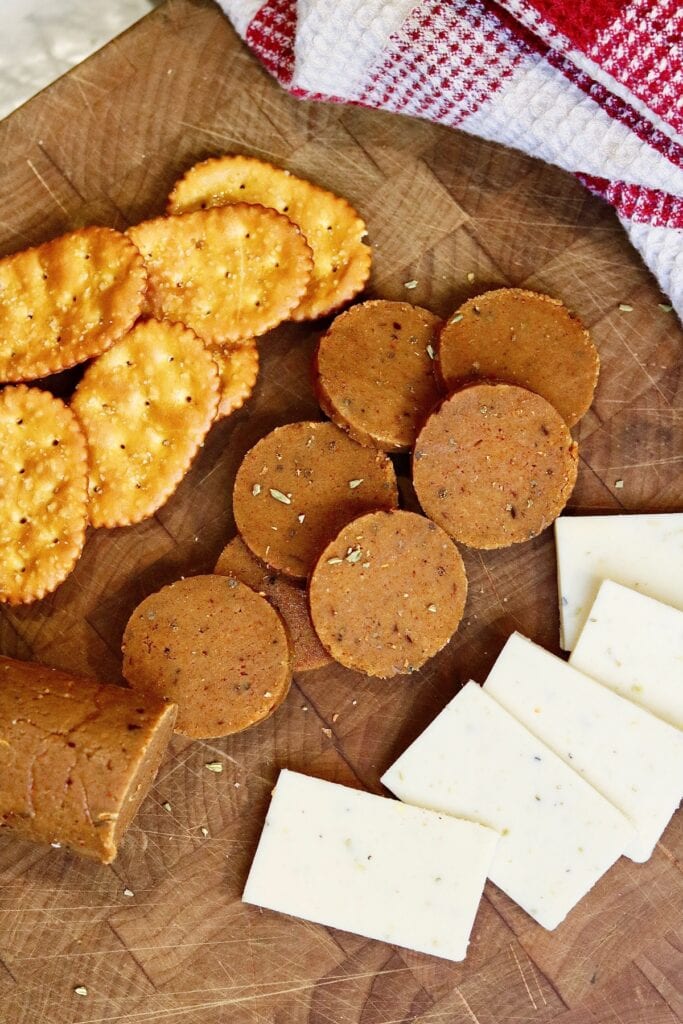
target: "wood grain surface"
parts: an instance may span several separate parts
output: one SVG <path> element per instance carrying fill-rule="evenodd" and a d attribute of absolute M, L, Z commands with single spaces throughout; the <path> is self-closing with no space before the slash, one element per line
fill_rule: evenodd
<path fill-rule="evenodd" d="M 297 677 L 288 701 L 272 719 L 240 737 L 209 743 L 176 740 L 115 864 L 100 867 L 5 836 L 0 840 L 0 1021 L 4 1024 L 84 1024 L 162 1022 L 185 1024 L 521 1024 L 669 1024 L 683 1019 L 683 814 L 677 814 L 647 865 L 622 860 L 554 933 L 546 933 L 494 887 L 488 884 L 466 963 L 454 965 L 242 905 L 240 896 L 277 771 L 285 766 L 379 793 L 379 775 L 471 675 L 480 681 L 514 628 L 556 651 L 558 628 L 553 540 L 550 530 L 535 541 L 500 553 L 465 553 L 471 592 L 463 626 L 447 649 L 417 675 L 388 682 L 364 678 L 338 668 Z M 680 327 L 611 213 L 563 172 L 451 130 L 364 110 L 295 102 L 268 79 L 209 0 L 172 0 L 0 125 L 0 250 L 7 253 L 90 221 L 119 227 L 160 212 L 174 179 L 194 161 L 224 151 L 248 152 L 279 162 L 349 197 L 366 218 L 376 258 L 369 295 L 409 299 L 443 314 L 480 289 L 499 284 L 523 285 L 559 295 L 586 320 L 601 351 L 602 373 L 595 404 L 575 432 L 581 446 L 581 470 L 571 505 L 573 512 L 683 509 L 683 365 Z M 254 399 L 244 411 L 215 427 L 188 478 L 156 517 L 137 528 L 92 532 L 77 570 L 55 595 L 35 606 L 0 614 L 0 652 L 115 680 L 120 679 L 120 639 L 126 619 L 143 596 L 181 575 L 210 570 L 232 532 L 231 483 L 243 452 L 276 423 L 319 415 L 309 385 L 309 359 L 320 325 L 285 326 L 261 341 L 262 373 Z M 63 394 L 74 384 L 70 375 L 55 384 Z M 217 759 L 225 764 L 219 776 L 204 766 Z"/>

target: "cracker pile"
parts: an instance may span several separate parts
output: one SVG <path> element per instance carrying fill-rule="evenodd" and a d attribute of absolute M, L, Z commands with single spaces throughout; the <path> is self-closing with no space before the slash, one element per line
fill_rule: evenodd
<path fill-rule="evenodd" d="M 295 320 L 310 320 L 332 313 L 349 301 L 364 287 L 370 272 L 371 250 L 364 240 L 367 233 L 365 224 L 346 200 L 293 175 L 288 171 L 246 156 L 229 156 L 206 161 L 195 166 L 175 185 L 169 200 L 168 212 L 172 214 L 205 209 L 229 203 L 256 203 L 285 215 L 300 228 L 312 250 L 313 260 L 312 272 L 304 297 L 290 316 Z"/>
<path fill-rule="evenodd" d="M 153 515 L 176 490 L 213 424 L 241 408 L 255 388 L 259 366 L 256 339 L 287 319 L 312 319 L 339 308 L 362 289 L 369 275 L 371 255 L 364 222 L 346 201 L 282 169 L 249 157 L 227 156 L 192 167 L 171 192 L 168 214 L 133 226 L 124 234 L 103 226 L 85 228 L 0 260 L 0 383 L 23 383 L 0 393 L 1 472 L 3 513 L 0 548 L 0 603 L 29 603 L 54 590 L 72 570 L 84 545 L 86 526 L 113 527 L 135 524 Z M 90 361 L 68 408 L 45 392 L 23 384 Z"/>

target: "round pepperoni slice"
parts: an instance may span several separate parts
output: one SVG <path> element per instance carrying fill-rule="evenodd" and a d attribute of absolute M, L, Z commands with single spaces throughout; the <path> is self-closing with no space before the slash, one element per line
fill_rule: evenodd
<path fill-rule="evenodd" d="M 175 731 L 191 738 L 216 738 L 240 732 L 270 716 L 286 697 L 291 683 L 291 653 L 286 629 L 279 615 L 266 599 L 234 578 L 207 575 L 182 579 L 147 597 L 134 612 L 126 627 L 123 640 L 123 674 L 133 689 L 163 697 L 179 705 Z"/>
<path fill-rule="evenodd" d="M 499 381 L 524 387 L 544 397 L 560 414 L 571 428 L 591 406 L 599 371 L 599 356 L 584 325 L 556 298 L 520 289 L 498 289 L 483 294 L 466 301 L 449 320 L 441 332 L 437 348 L 437 370 L 446 390 L 450 391 L 477 380 Z"/>
<path fill-rule="evenodd" d="M 467 595 L 467 578 L 460 553 L 445 532 L 433 522 L 417 514 L 403 511 L 377 511 L 360 517 L 347 524 L 324 550 L 316 564 L 309 583 L 309 600 L 313 624 L 324 646 L 332 657 L 347 667 L 372 676 L 386 678 L 416 670 L 448 643 L 461 621 Z"/>
<path fill-rule="evenodd" d="M 440 395 L 433 367 L 437 331 L 442 321 L 429 311 L 403 302 L 376 300 L 357 305 L 337 317 L 318 345 L 315 365 L 316 391 L 323 411 L 340 427 L 361 444 L 387 451 L 403 451 L 412 448 L 418 431 Z"/>
<path fill-rule="evenodd" d="M 417 438 L 413 459 L 413 483 L 423 511 L 454 539 L 470 547 L 486 549 L 499 548 L 530 539 L 549 526 L 565 506 L 576 481 L 578 466 L 578 448 L 561 416 L 543 397 L 513 385 L 472 385 L 448 398 L 430 417 Z"/>
<path fill-rule="evenodd" d="M 322 548 L 349 520 L 370 509 L 395 507 L 398 503 L 396 477 L 390 460 L 386 455 L 359 445 L 330 422 L 298 422 L 279 427 L 258 442 L 246 455 L 236 475 L 233 498 L 233 511 L 238 531 L 253 554 L 272 568 L 294 578 L 306 578 Z"/>
<path fill-rule="evenodd" d="M 223 549 L 215 567 L 215 574 L 233 576 L 267 598 L 281 614 L 287 626 L 292 646 L 295 672 L 304 672 L 331 664 L 329 657 L 321 645 L 311 623 L 306 593 L 303 588 L 276 574 L 253 556 L 240 537 L 235 537 Z"/>

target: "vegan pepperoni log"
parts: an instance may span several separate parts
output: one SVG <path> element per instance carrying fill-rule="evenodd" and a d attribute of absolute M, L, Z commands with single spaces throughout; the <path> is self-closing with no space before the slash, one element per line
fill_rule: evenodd
<path fill-rule="evenodd" d="M 123 640 L 123 674 L 134 690 L 153 693 L 179 705 L 175 732 L 193 738 L 215 738 L 237 733 L 269 717 L 285 699 L 291 683 L 291 650 L 286 628 L 279 614 L 265 598 L 236 579 L 213 574 L 182 579 L 147 597 L 134 612 L 126 627 Z"/>
<path fill-rule="evenodd" d="M 578 448 L 561 416 L 544 398 L 515 385 L 472 385 L 450 396 L 430 417 L 417 439 L 413 457 L 413 483 L 423 511 L 455 540 L 474 548 L 488 549 L 505 547 L 534 537 L 551 524 L 565 506 L 576 481 L 578 466 Z"/>
<path fill-rule="evenodd" d="M 279 427 L 258 442 L 246 455 L 236 475 L 233 498 L 233 511 L 238 531 L 249 549 L 263 562 L 288 576 L 305 579 L 322 548 L 348 521 L 371 509 L 396 507 L 398 500 L 396 479 L 391 460 L 382 453 L 359 445 L 333 424 L 322 422 L 298 422 Z"/>
<path fill-rule="evenodd" d="M 441 332 L 437 348 L 437 369 L 446 391 L 452 391 L 466 383 L 481 380 L 495 380 L 524 387 L 540 395 L 549 401 L 571 427 L 585 414 L 591 404 L 599 373 L 599 356 L 584 325 L 558 299 L 521 289 L 499 289 L 484 293 L 465 302 L 448 321 Z"/>
<path fill-rule="evenodd" d="M 323 644 L 333 658 L 347 667 L 372 676 L 387 678 L 416 670 L 448 643 L 461 621 L 467 595 L 467 579 L 460 552 L 442 529 L 422 516 L 406 511 L 378 511 L 361 516 L 347 524 L 323 551 L 313 570 L 309 585 L 309 599 L 313 624 Z"/>
<path fill-rule="evenodd" d="M 225 546 L 214 569 L 216 574 L 233 576 L 267 598 L 281 614 L 288 629 L 293 652 L 293 668 L 295 672 L 303 672 L 330 664 L 331 660 L 321 645 L 311 622 L 305 590 L 273 572 L 255 558 L 240 538 L 236 537 Z"/>
<path fill-rule="evenodd" d="M 404 451 L 412 448 L 417 432 L 438 400 L 439 392 L 433 368 L 437 331 L 442 321 L 429 311 L 404 302 L 376 300 L 357 305 L 338 316 L 319 342 L 315 363 L 316 390 L 321 407 L 329 417 L 359 443 L 386 451 Z"/>
<path fill-rule="evenodd" d="M 40 665 L 0 657 L 0 824 L 29 839 L 63 845 L 79 854 L 108 864 L 116 857 L 118 844 L 153 782 L 173 731 L 177 707 L 152 696 L 74 676 Z"/>

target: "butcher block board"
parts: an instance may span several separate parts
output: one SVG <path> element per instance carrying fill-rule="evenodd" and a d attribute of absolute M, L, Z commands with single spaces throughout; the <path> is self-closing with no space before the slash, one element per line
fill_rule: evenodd
<path fill-rule="evenodd" d="M 557 651 L 558 627 L 553 536 L 550 530 L 534 541 L 502 552 L 465 552 L 471 592 L 463 625 L 448 648 L 416 675 L 383 682 L 335 668 L 300 676 L 278 714 L 244 735 L 214 742 L 175 741 L 114 865 L 106 868 L 5 836 L 0 840 L 0 1021 L 4 1024 L 80 1024 L 164 1022 L 183 1024 L 542 1024 L 664 1024 L 683 1019 L 683 814 L 677 814 L 647 865 L 622 860 L 554 933 L 546 933 L 494 887 L 488 884 L 466 963 L 452 964 L 240 904 L 240 897 L 277 773 L 282 766 L 380 793 L 379 776 L 470 676 L 482 681 L 508 635 L 516 629 Z M 593 408 L 576 429 L 582 461 L 571 512 L 669 511 L 683 509 L 683 361 L 679 325 L 610 211 L 563 172 L 443 127 L 359 109 L 299 102 L 286 96 L 258 65 L 209 0 L 172 0 L 0 125 L 0 249 L 4 254 L 91 222 L 121 227 L 161 211 L 172 183 L 193 162 L 224 150 L 251 153 L 272 160 L 347 196 L 367 220 L 375 260 L 368 295 L 415 301 L 443 315 L 480 289 L 507 283 L 560 295 L 588 324 L 602 356 L 602 376 Z M 119 681 L 120 640 L 127 618 L 142 597 L 182 575 L 209 571 L 232 532 L 231 485 L 242 454 L 275 424 L 319 415 L 309 384 L 310 357 L 320 325 L 287 325 L 261 341 L 262 372 L 255 395 L 245 410 L 216 426 L 177 495 L 151 520 L 135 528 L 91 531 L 81 562 L 58 592 L 38 605 L 1 612 L 1 653 Z M 205 769 L 214 760 L 224 763 L 222 775 Z M 57 384 L 64 394 L 74 382 L 68 377 Z"/>

